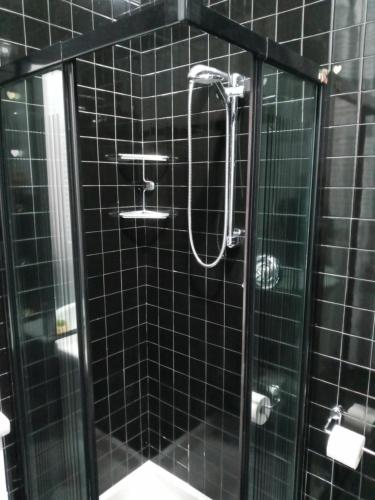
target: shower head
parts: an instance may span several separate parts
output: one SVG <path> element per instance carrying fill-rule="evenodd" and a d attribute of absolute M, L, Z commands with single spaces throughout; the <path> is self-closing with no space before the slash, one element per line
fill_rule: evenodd
<path fill-rule="evenodd" d="M 224 83 L 228 82 L 229 78 L 228 74 L 222 71 L 212 67 L 200 64 L 197 64 L 191 68 L 188 74 L 188 80 L 207 85 L 218 83 Z"/>

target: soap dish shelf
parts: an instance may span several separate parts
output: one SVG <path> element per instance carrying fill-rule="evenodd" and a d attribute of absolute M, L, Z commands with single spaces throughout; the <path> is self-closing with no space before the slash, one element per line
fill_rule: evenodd
<path fill-rule="evenodd" d="M 150 192 L 155 190 L 155 182 L 146 178 L 145 165 L 146 162 L 165 162 L 169 160 L 169 157 L 164 155 L 150 154 L 117 154 L 118 159 L 126 161 L 130 160 L 142 162 L 142 179 L 144 184 L 142 196 L 142 210 L 122 211 L 118 212 L 118 217 L 125 219 L 142 219 L 163 220 L 169 217 L 169 212 L 148 210 L 146 207 L 146 192 Z"/>
<path fill-rule="evenodd" d="M 161 212 L 157 211 L 145 210 L 141 209 L 143 210 L 125 211 L 120 211 L 118 214 L 119 217 L 123 219 L 144 219 L 163 220 L 169 217 L 169 213 L 167 212 Z"/>
<path fill-rule="evenodd" d="M 142 154 L 120 153 L 116 154 L 118 155 L 107 154 L 106 157 L 107 160 L 116 161 L 122 161 L 127 162 L 131 161 L 152 162 L 166 162 L 171 158 L 165 155 L 151 154 Z"/>

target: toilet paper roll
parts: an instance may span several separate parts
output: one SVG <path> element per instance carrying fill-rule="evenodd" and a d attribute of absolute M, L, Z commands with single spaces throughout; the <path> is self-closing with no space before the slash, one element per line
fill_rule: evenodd
<path fill-rule="evenodd" d="M 365 437 L 344 427 L 337 425 L 335 425 L 332 430 L 328 439 L 326 452 L 327 456 L 353 469 L 357 469 L 358 466 L 363 454 L 363 449 L 365 445 Z"/>
<path fill-rule="evenodd" d="M 375 426 L 375 409 L 356 403 L 349 408 L 347 412 L 344 416 L 343 421 L 344 426 L 347 427 L 356 432 L 362 433 L 365 428 L 365 424 Z"/>
<path fill-rule="evenodd" d="M 271 407 L 270 409 L 271 404 L 270 399 L 266 396 L 253 391 L 252 396 L 251 421 L 259 425 L 263 425 L 268 421 L 271 411 Z"/>

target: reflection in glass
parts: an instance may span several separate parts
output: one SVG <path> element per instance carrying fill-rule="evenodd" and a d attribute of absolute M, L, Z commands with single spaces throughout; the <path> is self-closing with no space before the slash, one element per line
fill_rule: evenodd
<path fill-rule="evenodd" d="M 8 85 L 2 89 L 3 138 L 8 199 L 8 212 L 14 268 L 13 273 L 17 311 L 17 325 L 16 332 L 22 363 L 20 376 L 23 389 L 25 416 L 26 455 L 29 469 L 30 495 L 34 500 L 57 498 L 80 500 L 87 497 L 83 435 L 79 359 L 72 235 L 62 72 L 57 69 L 39 76 L 34 76 Z"/>

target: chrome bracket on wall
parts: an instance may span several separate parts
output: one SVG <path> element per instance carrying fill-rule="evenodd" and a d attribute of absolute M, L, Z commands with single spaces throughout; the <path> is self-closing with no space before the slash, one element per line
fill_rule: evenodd
<path fill-rule="evenodd" d="M 231 76 L 230 82 L 230 86 L 226 87 L 224 90 L 228 100 L 235 98 L 243 98 L 245 94 L 245 77 L 237 73 L 233 73 Z"/>
<path fill-rule="evenodd" d="M 143 190 L 144 192 L 149 191 L 154 191 L 155 189 L 155 182 L 151 180 L 146 180 L 148 179 L 143 178 L 144 186 Z"/>
<path fill-rule="evenodd" d="M 238 73 L 233 73 L 230 77 L 230 84 L 224 91 L 230 107 L 230 149 L 229 160 L 230 164 L 229 179 L 228 221 L 228 229 L 226 243 L 228 248 L 233 248 L 239 245 L 241 241 L 241 237 L 244 235 L 244 231 L 239 228 L 234 228 L 234 209 L 235 199 L 234 195 L 235 191 L 235 179 L 237 143 L 238 107 L 238 99 L 244 97 L 245 93 L 245 85 L 245 81 L 250 82 L 244 76 Z"/>
<path fill-rule="evenodd" d="M 229 236 L 227 236 L 226 243 L 228 248 L 233 248 L 237 246 L 241 243 L 241 239 L 244 235 L 246 231 L 239 229 L 241 228 L 234 228 Z"/>
<path fill-rule="evenodd" d="M 279 404 L 281 400 L 281 391 L 279 385 L 273 384 L 268 387 L 269 396 L 271 403 L 269 407 L 268 408 L 272 410 L 276 408 Z"/>
<path fill-rule="evenodd" d="M 341 425 L 342 418 L 343 414 L 343 410 L 342 406 L 338 405 L 330 409 L 330 413 L 328 419 L 324 428 L 325 433 L 329 434 L 332 429 L 333 425 Z"/>

